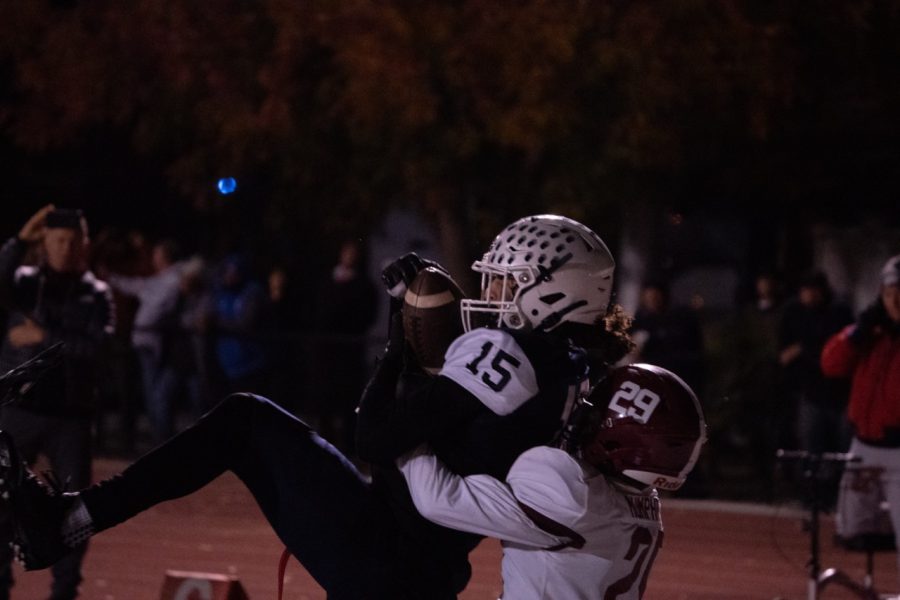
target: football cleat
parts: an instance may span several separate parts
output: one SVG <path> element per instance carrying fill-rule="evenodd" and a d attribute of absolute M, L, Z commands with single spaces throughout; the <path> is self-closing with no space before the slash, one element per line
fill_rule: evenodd
<path fill-rule="evenodd" d="M 13 537 L 11 544 L 15 558 L 27 571 L 47 568 L 72 551 L 63 541 L 61 530 L 64 517 L 73 500 L 47 485 L 31 471 L 20 457 L 8 432 L 0 430 L 0 476 L 2 491 L 1 495 L 11 514 Z"/>

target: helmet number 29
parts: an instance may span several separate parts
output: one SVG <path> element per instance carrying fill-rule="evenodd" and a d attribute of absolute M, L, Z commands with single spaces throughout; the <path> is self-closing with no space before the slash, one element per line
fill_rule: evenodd
<path fill-rule="evenodd" d="M 642 387 L 631 381 L 625 381 L 611 399 L 608 408 L 615 411 L 621 415 L 631 417 L 642 424 L 648 421 L 660 402 L 660 398 L 655 392 Z"/>

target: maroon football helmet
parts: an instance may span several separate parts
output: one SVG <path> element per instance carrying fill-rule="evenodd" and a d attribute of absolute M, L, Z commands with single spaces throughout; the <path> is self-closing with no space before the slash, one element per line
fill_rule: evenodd
<path fill-rule="evenodd" d="M 620 475 L 644 485 L 667 490 L 678 490 L 695 465 L 706 436 L 706 426 L 699 402 L 695 394 L 683 380 L 668 370 L 650 364 L 631 364 L 611 370 L 606 379 L 596 386 L 587 400 L 594 408 L 580 439 L 580 452 L 583 459 L 609 474 Z"/>

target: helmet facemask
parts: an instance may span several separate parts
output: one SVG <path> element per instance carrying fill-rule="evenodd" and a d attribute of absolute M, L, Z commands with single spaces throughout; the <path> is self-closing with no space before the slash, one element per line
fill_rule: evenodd
<path fill-rule="evenodd" d="M 482 292 L 480 300 L 464 299 L 462 303 L 463 324 L 466 331 L 482 326 L 491 327 L 505 327 L 511 329 L 524 329 L 528 323 L 518 308 L 518 300 L 522 292 L 534 279 L 532 268 L 527 266 L 501 267 L 481 261 L 476 261 L 471 268 L 481 274 L 481 288 Z"/>

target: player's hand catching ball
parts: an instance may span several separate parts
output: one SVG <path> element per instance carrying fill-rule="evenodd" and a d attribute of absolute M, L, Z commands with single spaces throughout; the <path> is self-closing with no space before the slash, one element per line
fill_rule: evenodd
<path fill-rule="evenodd" d="M 390 296 L 396 299 L 403 299 L 410 284 L 420 271 L 428 267 L 434 268 L 447 274 L 446 270 L 435 261 L 421 258 L 414 252 L 410 252 L 394 260 L 382 270 L 382 280 Z"/>

